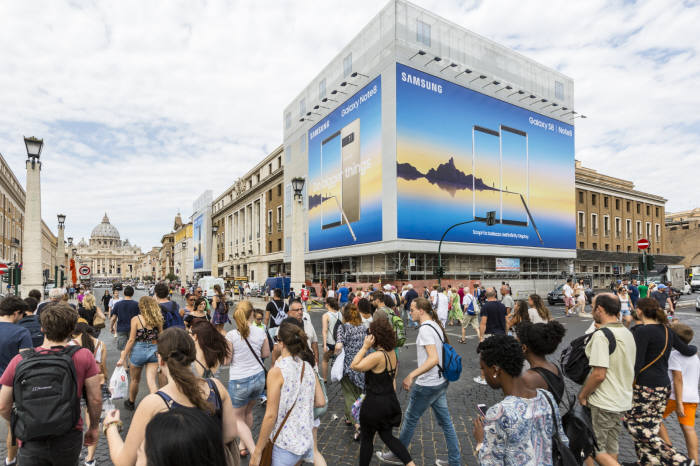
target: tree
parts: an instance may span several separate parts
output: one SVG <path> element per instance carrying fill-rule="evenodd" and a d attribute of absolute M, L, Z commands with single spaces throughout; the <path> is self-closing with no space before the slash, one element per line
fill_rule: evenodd
<path fill-rule="evenodd" d="M 171 282 L 176 281 L 178 280 L 178 276 L 171 272 L 166 275 L 165 279 L 171 281 Z"/>

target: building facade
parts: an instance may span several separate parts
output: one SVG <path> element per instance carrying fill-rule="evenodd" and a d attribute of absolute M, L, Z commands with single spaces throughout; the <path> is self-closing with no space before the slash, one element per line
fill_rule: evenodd
<path fill-rule="evenodd" d="M 194 276 L 193 267 L 193 258 L 191 254 L 192 245 L 193 227 L 192 223 L 183 224 L 180 214 L 178 213 L 175 220 L 174 229 L 174 249 L 173 253 L 174 261 L 174 272 L 181 283 L 186 283 L 193 280 Z"/>
<path fill-rule="evenodd" d="M 54 267 L 56 266 L 57 252 L 57 237 L 52 232 L 50 228 L 42 220 L 42 272 L 45 284 L 55 279 L 54 273 L 55 273 Z"/>
<path fill-rule="evenodd" d="M 277 276 L 285 273 L 284 254 L 284 221 L 283 210 L 284 200 L 283 177 L 284 170 L 282 145 L 280 146 L 234 183 L 212 202 L 212 225 L 217 226 L 216 243 L 216 267 L 218 276 L 230 281 L 237 277 L 246 277 L 247 281 L 262 284 L 269 276 Z"/>
<path fill-rule="evenodd" d="M 696 266 L 700 266 L 700 208 L 691 209 L 691 210 L 665 214 L 665 232 L 667 240 L 667 248 L 669 252 L 675 255 L 682 256 L 681 264 L 687 267 Z"/>
<path fill-rule="evenodd" d="M 137 275 L 140 280 L 155 280 L 158 275 L 160 268 L 160 247 L 153 247 L 149 252 L 139 255 L 137 266 Z"/>
<path fill-rule="evenodd" d="M 637 247 L 637 240 L 646 239 L 650 244 L 647 252 L 655 257 L 655 262 L 660 265 L 677 263 L 678 257 L 667 253 L 667 240 L 664 225 L 666 199 L 660 196 L 635 190 L 634 182 L 603 174 L 583 166 L 577 160 L 576 165 L 576 223 L 577 257 L 575 264 L 575 274 L 592 277 L 595 285 L 605 285 L 611 280 L 638 270 L 639 251 Z"/>
<path fill-rule="evenodd" d="M 76 266 L 87 265 L 91 268 L 92 279 L 98 278 L 115 279 L 136 278 L 139 258 L 142 254 L 141 249 L 135 245 L 131 245 L 128 239 L 122 241 L 118 230 L 110 222 L 106 212 L 101 222 L 94 228 L 88 242 L 83 238 L 76 246 Z"/>
<path fill-rule="evenodd" d="M 174 275 L 174 240 L 175 236 L 173 232 L 162 235 L 161 242 L 161 247 L 159 253 L 159 273 L 157 278 L 160 280 L 164 280 L 170 276 Z"/>
<path fill-rule="evenodd" d="M 4 263 L 18 263 L 22 262 L 22 246 L 21 242 L 24 217 L 25 195 L 25 191 L 2 155 L 0 153 L 0 260 Z"/>

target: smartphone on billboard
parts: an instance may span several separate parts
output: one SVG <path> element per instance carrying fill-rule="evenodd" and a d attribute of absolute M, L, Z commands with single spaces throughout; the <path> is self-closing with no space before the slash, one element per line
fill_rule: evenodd
<path fill-rule="evenodd" d="M 527 203 L 529 192 L 528 151 L 528 137 L 526 132 L 500 124 L 500 134 L 501 142 L 500 146 L 501 184 L 502 195 L 501 206 L 501 224 L 528 226 L 528 216 L 520 196 L 522 196 Z"/>
<path fill-rule="evenodd" d="M 342 217 L 339 208 L 341 200 L 342 173 L 341 158 L 341 132 L 337 131 L 322 141 L 321 146 L 321 168 L 323 187 L 321 191 L 322 200 L 321 205 L 321 223 L 322 229 L 327 229 L 336 227 L 342 224 Z"/>
<path fill-rule="evenodd" d="M 341 138 L 342 170 L 343 174 L 342 183 L 342 208 L 348 223 L 356 222 L 360 220 L 360 175 L 361 162 L 360 141 L 360 119 L 357 118 L 345 126 L 341 131 L 340 138 Z"/>
<path fill-rule="evenodd" d="M 473 185 L 473 215 L 475 220 L 485 221 L 489 211 L 496 211 L 496 220 L 500 222 L 501 185 L 500 152 L 500 136 L 498 131 L 474 125 L 472 129 L 473 157 L 472 163 Z M 479 178 L 483 184 L 476 184 Z"/>

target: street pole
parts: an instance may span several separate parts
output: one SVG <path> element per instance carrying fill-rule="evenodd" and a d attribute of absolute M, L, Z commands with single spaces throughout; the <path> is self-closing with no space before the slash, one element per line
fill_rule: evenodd
<path fill-rule="evenodd" d="M 647 278 L 647 269 L 646 254 L 646 250 L 644 250 L 642 252 L 643 256 L 643 260 L 644 278 L 644 282 L 646 286 Z"/>
<path fill-rule="evenodd" d="M 444 239 L 447 233 L 452 229 L 458 226 L 464 225 L 478 221 L 477 219 L 473 219 L 468 221 L 457 223 L 447 228 L 443 234 L 440 240 L 438 250 L 438 285 L 441 286 L 442 271 L 441 252 L 441 247 Z M 495 224 L 495 211 L 487 212 L 486 223 L 489 227 Z"/>

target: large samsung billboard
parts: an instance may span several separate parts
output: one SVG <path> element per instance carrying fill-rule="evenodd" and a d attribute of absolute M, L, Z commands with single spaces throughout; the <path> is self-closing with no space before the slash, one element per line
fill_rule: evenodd
<path fill-rule="evenodd" d="M 193 268 L 196 270 L 204 268 L 204 244 L 207 238 L 203 238 L 204 214 L 201 214 L 195 218 L 193 222 L 193 245 L 194 249 L 193 262 Z"/>
<path fill-rule="evenodd" d="M 445 241 L 565 249 L 575 249 L 574 163 L 574 127 L 536 112 L 537 108 L 548 105 L 539 101 L 528 110 L 466 88 L 412 68 L 396 63 L 397 194 L 397 238 L 439 240 L 447 228 L 456 223 L 474 221 L 451 230 Z M 492 86 L 492 81 L 464 75 L 468 79 Z M 487 225 L 487 212 L 495 212 L 495 225 Z"/>
<path fill-rule="evenodd" d="M 327 116 L 316 123 L 308 132 L 308 213 L 308 235 L 310 251 L 378 241 L 382 240 L 381 157 L 381 77 L 377 77 L 348 98 Z M 348 89 L 355 84 L 349 84 L 343 89 Z"/>

